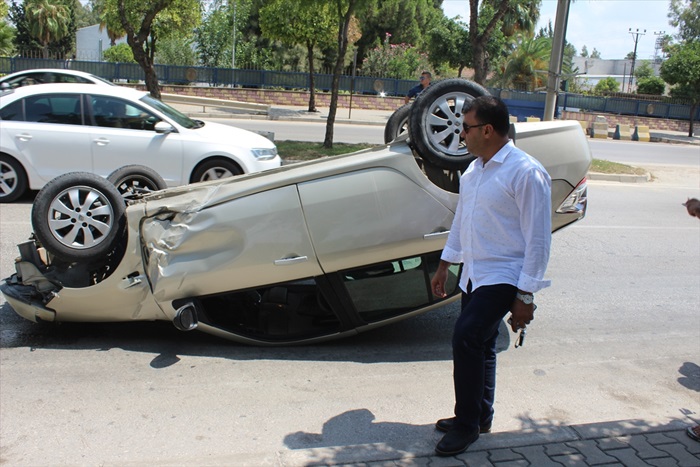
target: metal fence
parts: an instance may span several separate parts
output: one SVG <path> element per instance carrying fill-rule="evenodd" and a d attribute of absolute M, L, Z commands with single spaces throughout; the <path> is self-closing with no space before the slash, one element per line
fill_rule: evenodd
<path fill-rule="evenodd" d="M 251 88 L 298 90 L 309 89 L 309 73 L 284 71 L 155 65 L 159 81 L 164 84 L 187 85 L 236 86 Z M 637 99 L 560 93 L 557 106 L 564 110 L 582 110 L 594 112 L 685 120 L 690 120 L 690 105 L 685 104 L 661 102 L 655 99 Z M 112 81 L 142 81 L 145 75 L 137 63 L 115 63 L 75 60 L 60 60 L 14 57 L 0 57 L 0 75 L 28 69 L 43 68 L 67 68 L 88 72 Z M 387 96 L 404 96 L 418 81 L 412 80 L 356 76 L 343 75 L 340 80 L 340 90 L 364 94 L 377 94 L 382 92 Z M 512 102 L 526 102 L 528 107 L 544 109 L 546 94 L 541 92 L 527 92 L 489 88 L 490 93 Z M 333 74 L 319 73 L 315 75 L 315 88 L 320 91 L 331 91 Z M 700 105 L 693 118 L 700 121 Z"/>

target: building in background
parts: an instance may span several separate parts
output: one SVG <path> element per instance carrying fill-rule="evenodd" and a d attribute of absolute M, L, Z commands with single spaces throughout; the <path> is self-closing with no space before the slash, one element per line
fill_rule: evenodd
<path fill-rule="evenodd" d="M 81 28 L 77 30 L 76 37 L 76 60 L 91 61 L 101 61 L 105 50 L 111 46 L 110 40 L 106 28 L 100 31 L 99 23 L 91 26 Z M 117 40 L 115 44 L 126 43 L 126 36 Z"/>

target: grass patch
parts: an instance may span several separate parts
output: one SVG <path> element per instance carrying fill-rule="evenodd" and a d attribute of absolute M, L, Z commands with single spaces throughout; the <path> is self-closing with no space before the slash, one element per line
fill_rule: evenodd
<path fill-rule="evenodd" d="M 362 143 L 358 144 L 334 143 L 331 149 L 324 148 L 321 143 L 304 142 L 294 141 L 275 141 L 280 157 L 285 160 L 293 160 L 302 161 L 315 159 L 328 156 L 334 156 L 353 152 L 368 148 L 375 147 L 379 145 Z"/>
<path fill-rule="evenodd" d="M 647 173 L 645 169 L 608 161 L 593 158 L 590 170 L 592 172 L 611 174 L 620 174 L 643 175 Z"/>

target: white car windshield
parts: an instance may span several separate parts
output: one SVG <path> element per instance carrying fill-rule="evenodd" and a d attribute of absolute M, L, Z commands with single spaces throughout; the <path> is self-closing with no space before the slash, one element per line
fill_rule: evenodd
<path fill-rule="evenodd" d="M 204 126 L 203 122 L 193 120 L 184 114 L 172 107 L 148 95 L 146 95 L 139 100 L 158 110 L 182 126 L 189 129 L 195 129 Z"/>

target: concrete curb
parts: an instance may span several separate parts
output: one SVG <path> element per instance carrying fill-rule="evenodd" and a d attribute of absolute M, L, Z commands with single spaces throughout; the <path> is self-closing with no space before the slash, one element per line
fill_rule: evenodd
<path fill-rule="evenodd" d="M 589 172 L 587 175 L 588 180 L 610 181 L 626 183 L 645 183 L 651 181 L 651 174 L 647 173 L 642 175 L 624 174 L 609 174 L 593 172 Z"/>

